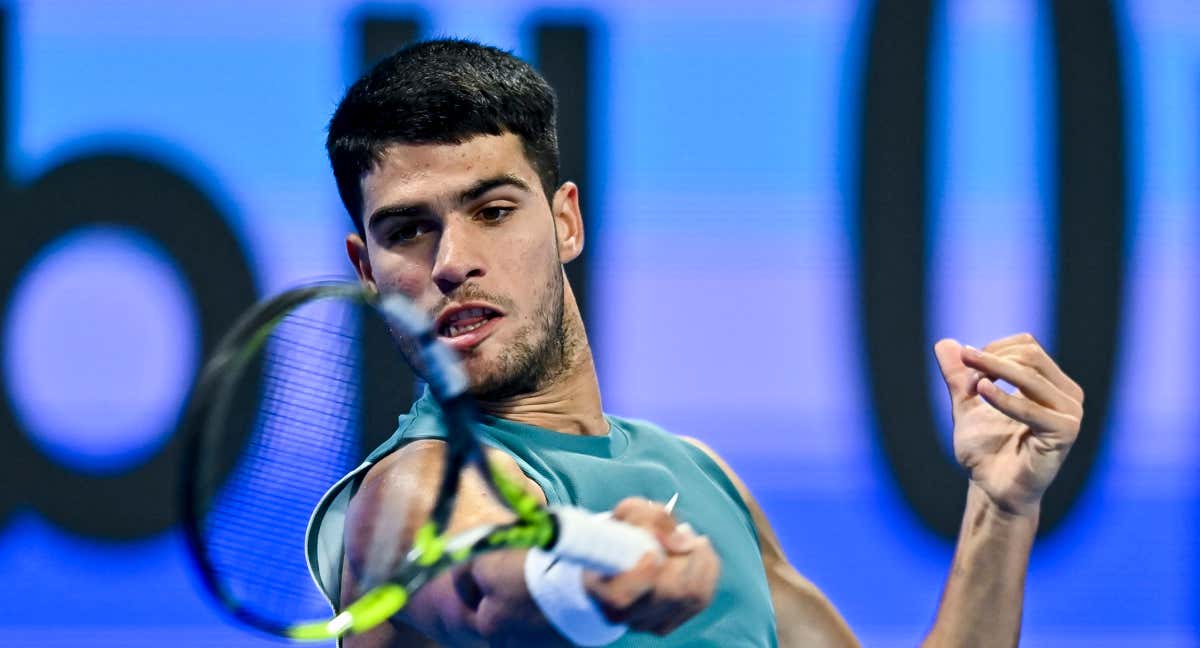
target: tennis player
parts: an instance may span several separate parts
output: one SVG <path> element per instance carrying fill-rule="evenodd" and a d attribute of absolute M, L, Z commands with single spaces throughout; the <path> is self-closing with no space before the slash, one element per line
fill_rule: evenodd
<path fill-rule="evenodd" d="M 531 67 L 507 53 L 471 42 L 441 39 L 411 46 L 381 62 L 350 88 L 330 122 L 327 146 L 340 194 L 356 228 L 346 239 L 347 253 L 362 282 L 383 293 L 400 292 L 430 313 L 440 339 L 463 356 L 473 392 L 485 414 L 478 430 L 494 460 L 540 500 L 602 510 L 652 533 L 662 546 L 625 573 L 605 577 L 531 552 L 498 551 L 435 579 L 391 623 L 345 641 L 346 646 L 501 645 L 857 646 L 850 628 L 827 598 L 789 564 L 765 516 L 736 474 L 709 447 L 646 423 L 605 414 L 584 324 L 562 266 L 579 255 L 585 242 L 577 185 L 559 180 L 554 91 Z M 1021 334 L 993 342 L 979 351 L 945 339 L 933 347 L 953 401 L 955 454 L 970 478 L 966 510 L 950 574 L 927 643 L 940 646 L 1012 646 L 1019 635 L 1025 572 L 1043 495 L 1080 429 L 1083 394 L 1030 335 Z M 392 437 L 321 501 L 310 530 L 310 560 L 318 581 L 335 605 L 385 575 L 432 504 L 442 459 L 438 407 L 427 395 L 416 402 Z M 463 483 L 452 530 L 508 517 L 477 478 Z M 1012 395 L 996 387 L 1001 379 L 1020 389 Z"/>

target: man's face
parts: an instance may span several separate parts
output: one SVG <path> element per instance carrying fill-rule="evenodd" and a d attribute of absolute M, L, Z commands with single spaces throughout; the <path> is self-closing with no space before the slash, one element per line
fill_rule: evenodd
<path fill-rule="evenodd" d="M 361 180 L 365 242 L 352 234 L 347 243 L 360 276 L 385 293 L 399 293 L 411 299 L 434 320 L 438 338 L 456 350 L 464 359 L 474 395 L 481 398 L 503 398 L 539 389 L 563 370 L 566 354 L 563 324 L 563 278 L 554 218 L 537 175 L 525 157 L 519 137 L 509 134 L 498 136 L 479 136 L 460 144 L 392 145 L 381 162 Z"/>

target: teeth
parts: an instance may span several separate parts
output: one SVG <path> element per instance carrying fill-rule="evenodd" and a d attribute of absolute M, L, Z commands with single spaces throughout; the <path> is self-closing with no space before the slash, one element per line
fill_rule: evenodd
<path fill-rule="evenodd" d="M 483 325 L 488 320 L 480 318 L 491 317 L 497 315 L 488 308 L 478 307 L 474 307 L 461 310 L 451 315 L 441 329 L 444 336 L 451 337 L 472 331 Z M 481 319 L 479 321 L 467 326 L 459 326 L 455 323 L 468 319 Z"/>
<path fill-rule="evenodd" d="M 457 326 L 451 325 L 447 330 L 447 337 L 454 337 L 477 329 L 484 325 L 487 321 L 481 321 L 470 325 L 464 326 Z"/>
<path fill-rule="evenodd" d="M 451 322 L 459 321 L 463 319 L 482 317 L 489 311 L 486 309 L 477 307 L 475 308 L 465 309 L 456 313 L 450 318 Z"/>

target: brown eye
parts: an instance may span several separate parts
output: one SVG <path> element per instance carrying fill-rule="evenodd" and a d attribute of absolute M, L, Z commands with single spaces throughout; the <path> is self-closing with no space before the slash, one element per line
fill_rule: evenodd
<path fill-rule="evenodd" d="M 423 234 L 429 231 L 430 227 L 429 223 L 419 221 L 415 221 L 400 225 L 392 230 L 389 234 L 387 238 L 390 243 L 405 243 L 413 241 Z"/>
<path fill-rule="evenodd" d="M 502 220 L 508 216 L 514 209 L 509 207 L 493 206 L 482 209 L 478 212 L 478 217 L 485 222 L 497 222 Z"/>

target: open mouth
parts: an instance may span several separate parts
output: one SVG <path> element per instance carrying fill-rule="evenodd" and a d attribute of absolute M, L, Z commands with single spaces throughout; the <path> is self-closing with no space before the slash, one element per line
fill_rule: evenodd
<path fill-rule="evenodd" d="M 447 309 L 437 320 L 436 330 L 439 337 L 453 346 L 463 348 L 473 346 L 482 340 L 493 327 L 494 323 L 504 315 L 500 312 L 486 305 L 465 305 Z"/>

